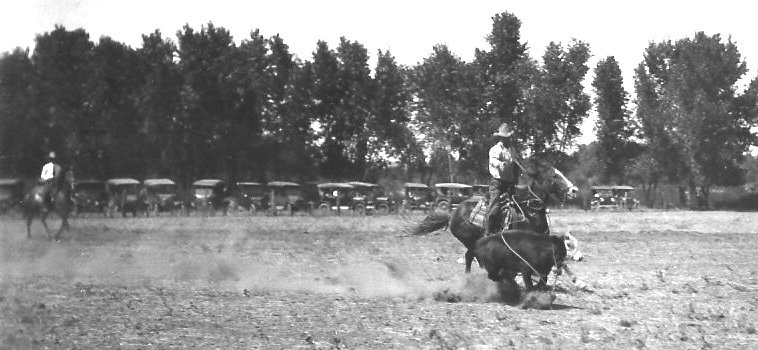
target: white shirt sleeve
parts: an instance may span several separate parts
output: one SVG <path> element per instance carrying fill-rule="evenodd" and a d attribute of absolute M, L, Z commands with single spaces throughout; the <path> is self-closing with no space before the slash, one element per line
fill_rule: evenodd
<path fill-rule="evenodd" d="M 492 177 L 499 179 L 500 177 L 500 168 L 503 163 L 500 159 L 501 150 L 500 143 L 499 143 L 489 149 L 489 172 Z"/>

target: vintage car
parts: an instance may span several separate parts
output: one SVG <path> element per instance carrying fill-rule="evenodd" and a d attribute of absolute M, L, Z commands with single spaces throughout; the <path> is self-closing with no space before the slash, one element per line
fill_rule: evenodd
<path fill-rule="evenodd" d="M 222 180 L 218 179 L 202 179 L 193 182 L 192 187 L 193 201 L 190 203 L 193 209 L 204 212 L 207 214 L 211 214 L 218 210 L 226 210 L 228 206 L 227 189 L 226 183 Z"/>
<path fill-rule="evenodd" d="M 269 194 L 265 184 L 257 182 L 243 181 L 237 181 L 231 190 L 229 202 L 229 212 L 246 212 L 250 214 L 254 214 L 258 211 L 268 209 L 270 205 Z"/>
<path fill-rule="evenodd" d="M 146 198 L 145 199 L 148 207 L 148 211 L 157 216 L 160 212 L 174 213 L 182 209 L 183 205 L 183 201 L 181 200 L 179 187 L 173 180 L 165 178 L 153 178 L 144 180 L 143 184 L 145 191 Z"/>
<path fill-rule="evenodd" d="M 138 211 L 142 210 L 146 210 L 146 205 L 144 199 L 144 193 L 141 184 L 138 180 L 131 178 L 114 178 L 106 181 L 106 190 L 108 198 L 108 208 L 107 215 L 112 217 L 115 212 L 121 212 L 125 218 L 127 212 L 131 212 L 133 216 L 136 216 Z"/>
<path fill-rule="evenodd" d="M 310 208 L 304 196 L 303 189 L 298 183 L 283 181 L 273 181 L 267 183 L 266 186 L 270 194 L 269 196 L 271 205 L 270 206 L 273 215 L 277 215 L 280 212 L 285 212 L 290 215 L 294 215 L 294 213 L 299 211 L 304 212 L 308 212 Z"/>
<path fill-rule="evenodd" d="M 590 207 L 592 210 L 607 209 L 634 209 L 639 207 L 639 201 L 632 197 L 631 192 L 635 189 L 630 186 L 591 186 L 591 194 Z"/>
<path fill-rule="evenodd" d="M 437 210 L 448 211 L 457 207 L 462 202 L 472 197 L 473 193 L 472 186 L 460 183 L 438 183 L 434 185 L 435 191 L 435 204 L 434 206 Z"/>
<path fill-rule="evenodd" d="M 74 204 L 73 215 L 77 216 L 85 212 L 102 214 L 106 215 L 106 210 L 108 203 L 108 195 L 105 183 L 99 180 L 76 180 L 73 185 L 72 200 Z"/>
<path fill-rule="evenodd" d="M 402 206 L 403 210 L 411 211 L 414 210 L 420 210 L 427 212 L 431 210 L 433 202 L 433 198 L 432 189 L 424 183 L 405 183 L 403 186 L 403 202 Z"/>
<path fill-rule="evenodd" d="M 382 189 L 378 184 L 357 181 L 347 182 L 354 187 L 354 191 L 353 202 L 356 203 L 353 208 L 355 208 L 362 203 L 365 205 L 365 213 L 371 215 L 375 213 L 385 214 L 389 213 L 394 205 L 392 200 Z"/>
<path fill-rule="evenodd" d="M 365 213 L 365 201 L 361 201 L 357 203 L 353 201 L 355 191 L 355 187 L 346 183 L 320 183 L 317 186 L 319 192 L 320 200 L 318 207 L 320 214 L 328 214 L 331 212 L 339 213 L 352 210 L 360 211 L 360 213 Z"/>
<path fill-rule="evenodd" d="M 13 211 L 18 208 L 23 200 L 24 194 L 24 185 L 22 180 L 17 178 L 8 178 L 6 179 L 0 179 L 0 214 L 4 214 Z"/>

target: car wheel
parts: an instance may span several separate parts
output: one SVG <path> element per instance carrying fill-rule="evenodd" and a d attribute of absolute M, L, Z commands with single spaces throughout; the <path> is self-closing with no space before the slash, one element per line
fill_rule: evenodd
<path fill-rule="evenodd" d="M 366 210 L 364 205 L 362 204 L 357 204 L 354 208 L 354 212 L 359 215 L 366 215 Z"/>
<path fill-rule="evenodd" d="M 445 211 L 449 211 L 450 207 L 450 204 L 446 201 L 442 201 L 438 203 L 436 209 L 438 210 Z"/>
<path fill-rule="evenodd" d="M 248 211 L 250 215 L 252 215 L 256 214 L 257 210 L 257 209 L 256 205 L 251 203 Z"/>
<path fill-rule="evenodd" d="M 293 207 L 291 203 L 288 203 L 286 206 L 286 213 L 290 216 L 294 215 L 294 211 Z"/>
<path fill-rule="evenodd" d="M 328 215 L 330 212 L 330 208 L 328 204 L 326 203 L 320 203 L 318 207 L 320 215 Z"/>

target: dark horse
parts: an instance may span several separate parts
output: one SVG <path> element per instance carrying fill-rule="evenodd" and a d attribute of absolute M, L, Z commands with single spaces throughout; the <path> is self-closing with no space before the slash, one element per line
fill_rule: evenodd
<path fill-rule="evenodd" d="M 553 202 L 561 202 L 565 197 L 572 198 L 578 193 L 578 189 L 558 169 L 539 163 L 527 165 L 525 171 L 529 180 L 526 186 L 519 186 L 514 196 L 516 207 L 524 217 L 511 223 L 507 229 L 522 229 L 548 235 L 549 231 L 547 215 L 547 206 Z M 421 235 L 426 234 L 449 227 L 451 232 L 467 249 L 465 256 L 465 271 L 470 272 L 472 262 L 474 258 L 473 249 L 477 241 L 484 236 L 484 228 L 474 224 L 468 219 L 479 200 L 471 199 L 462 203 L 450 214 L 443 212 L 436 212 L 429 215 L 414 230 L 414 235 Z M 502 212 L 499 218 L 492 218 L 500 222 L 504 222 Z"/>
<path fill-rule="evenodd" d="M 51 191 L 51 194 L 53 202 L 51 207 L 46 210 L 46 204 L 44 198 L 44 185 L 35 185 L 25 196 L 23 200 L 22 207 L 23 215 L 25 219 L 27 228 L 27 238 L 31 240 L 31 224 L 35 218 L 39 218 L 45 228 L 49 239 L 59 240 L 63 230 L 69 230 L 68 217 L 72 210 L 73 206 L 70 195 L 72 190 L 73 180 L 67 176 L 60 176 L 54 180 L 56 184 Z M 61 219 L 61 225 L 54 237 L 52 235 L 45 220 L 50 212 L 55 212 Z"/>

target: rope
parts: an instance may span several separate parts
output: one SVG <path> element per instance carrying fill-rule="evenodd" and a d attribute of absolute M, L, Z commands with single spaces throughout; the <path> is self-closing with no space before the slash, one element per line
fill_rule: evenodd
<path fill-rule="evenodd" d="M 529 267 L 541 278 L 542 276 L 535 268 L 512 248 L 506 241 L 504 237 L 504 233 L 501 233 L 500 235 L 503 242 L 509 249 L 512 252 L 519 258 Z M 554 256 L 553 257 L 555 261 L 555 256 Z M 553 256 L 554 255 L 554 251 L 553 250 Z"/>

